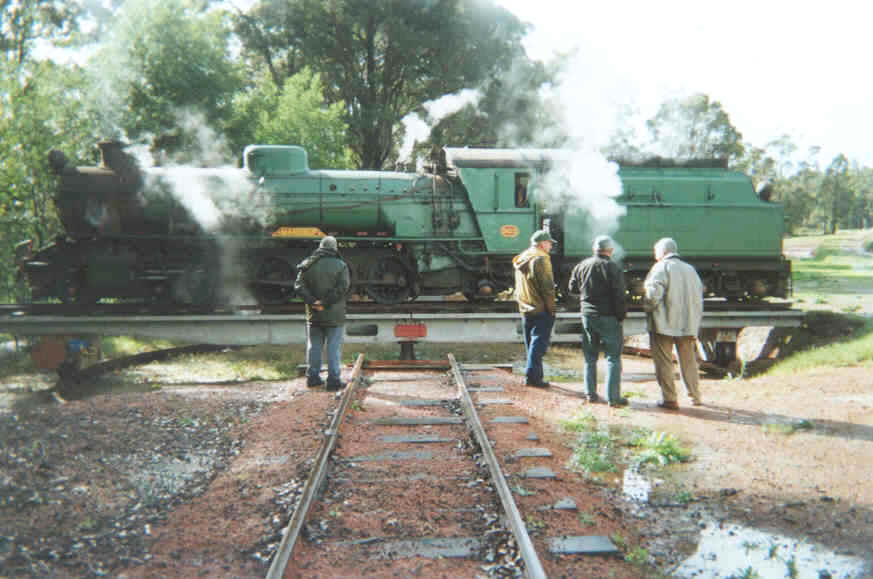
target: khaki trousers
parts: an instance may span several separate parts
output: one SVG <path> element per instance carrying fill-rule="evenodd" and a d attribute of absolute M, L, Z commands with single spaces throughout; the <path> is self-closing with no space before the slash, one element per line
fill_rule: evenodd
<path fill-rule="evenodd" d="M 668 403 L 677 402 L 677 393 L 675 388 L 672 355 L 673 346 L 675 345 L 679 360 L 680 374 L 691 399 L 697 402 L 701 402 L 698 377 L 698 365 L 696 347 L 696 338 L 692 336 L 676 337 L 653 333 L 650 335 L 651 347 L 657 380 L 662 392 L 663 401 Z"/>

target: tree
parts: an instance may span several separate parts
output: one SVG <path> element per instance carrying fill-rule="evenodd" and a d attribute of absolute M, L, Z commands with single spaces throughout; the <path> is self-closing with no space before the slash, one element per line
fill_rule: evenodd
<path fill-rule="evenodd" d="M 343 118 L 343 102 L 325 105 L 322 86 L 318 77 L 308 69 L 304 70 L 286 79 L 281 93 L 268 77 L 252 91 L 238 95 L 234 103 L 234 116 L 231 133 L 239 149 L 249 143 L 283 144 L 295 144 L 306 148 L 311 168 L 353 168 L 352 154 L 345 145 L 346 125 Z"/>
<path fill-rule="evenodd" d="M 839 225 L 845 225 L 845 220 L 848 215 L 850 194 L 849 185 L 849 163 L 845 155 L 841 154 L 832 160 L 826 171 L 821 187 L 818 206 L 821 210 L 823 233 L 835 234 Z"/>
<path fill-rule="evenodd" d="M 851 228 L 867 228 L 873 225 L 873 169 L 853 164 L 850 176 L 850 188 L 853 192 L 853 195 L 848 226 Z"/>
<path fill-rule="evenodd" d="M 24 67 L 12 61 L 0 62 L 0 134 L 4 135 L 0 142 L 0 220 L 0 237 L 6 241 L 0 248 L 0 291 L 11 291 L 14 272 L 13 243 L 30 238 L 38 248 L 61 231 L 54 204 L 55 179 L 48 166 L 47 155 L 52 148 L 79 151 L 79 144 L 84 143 L 88 132 L 87 116 L 77 99 L 71 98 L 78 78 L 76 71 L 48 62 L 37 63 Z"/>
<path fill-rule="evenodd" d="M 7 59 L 19 65 L 23 65 L 30 59 L 37 40 L 60 43 L 70 40 L 78 27 L 78 18 L 84 10 L 79 3 L 62 0 L 0 0 L 0 51 L 6 54 Z"/>
<path fill-rule="evenodd" d="M 464 88 L 474 87 L 497 71 L 507 69 L 514 58 L 523 55 L 521 40 L 525 27 L 512 14 L 488 0 L 338 0 L 327 2 L 312 0 L 262 0 L 245 19 L 238 17 L 237 28 L 249 55 L 255 55 L 267 65 L 280 87 L 279 77 L 306 65 L 322 75 L 327 100 L 332 103 L 344 101 L 349 131 L 349 144 L 364 168 L 381 168 L 396 150 L 395 129 L 402 118 L 422 103 Z M 285 23 L 293 21 L 293 33 L 260 20 L 271 14 L 281 16 Z"/>
<path fill-rule="evenodd" d="M 741 134 L 731 122 L 729 116 L 718 101 L 711 101 L 708 95 L 698 93 L 684 99 L 672 99 L 662 104 L 657 114 L 646 123 L 655 149 L 665 156 L 679 159 L 712 158 L 726 159 L 730 162 L 736 162 L 742 158 L 744 150 Z"/>
<path fill-rule="evenodd" d="M 125 4 L 116 35 L 94 60 L 93 68 L 103 81 L 102 86 L 112 87 L 115 91 L 96 95 L 103 110 L 107 111 L 102 121 L 107 136 L 120 137 L 149 142 L 157 152 L 175 153 L 188 152 L 198 147 L 198 120 L 186 128 L 186 118 L 199 119 L 213 130 L 211 134 L 220 134 L 230 114 L 233 95 L 243 86 L 242 75 L 231 57 L 230 38 L 231 31 L 226 12 L 207 9 L 209 4 L 193 0 L 136 0 Z"/>

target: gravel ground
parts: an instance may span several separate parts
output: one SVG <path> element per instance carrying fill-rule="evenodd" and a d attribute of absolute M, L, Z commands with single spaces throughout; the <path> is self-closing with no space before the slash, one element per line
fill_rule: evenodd
<path fill-rule="evenodd" d="M 51 375 L 11 376 L 2 386 L 0 432 L 0 577 L 194 576 L 262 577 L 307 472 L 335 396 L 305 387 L 302 380 L 226 383 L 197 381 L 196 361 L 182 383 L 171 384 L 145 369 L 129 369 L 86 386 L 78 397 L 62 405 L 46 394 Z M 790 575 L 791 564 L 799 565 L 799 577 L 873 577 L 873 488 L 869 483 L 873 458 L 873 391 L 869 366 L 818 371 L 795 376 L 742 379 L 703 379 L 702 386 L 707 405 L 674 413 L 657 410 L 658 391 L 649 359 L 626 358 L 625 373 L 635 379 L 623 386 L 632 396 L 629 410 L 614 411 L 602 405 L 586 405 L 572 393 L 584 387 L 574 376 L 566 376 L 561 388 L 524 398 L 529 416 L 552 425 L 583 410 L 608 427 L 643 427 L 677 436 L 692 451 L 693 461 L 650 477 L 646 501 L 630 500 L 620 477 L 603 477 L 598 490 L 604 511 L 618 513 L 647 550 L 651 567 L 683 577 L 727 577 L 741 569 L 755 569 L 762 577 Z M 779 548 L 780 575 L 769 574 L 764 560 L 738 559 L 728 570 L 714 571 L 716 559 L 727 556 L 704 545 L 707 536 L 721 531 L 742 537 L 745 553 Z M 799 546 L 812 545 L 848 563 L 806 562 Z"/>

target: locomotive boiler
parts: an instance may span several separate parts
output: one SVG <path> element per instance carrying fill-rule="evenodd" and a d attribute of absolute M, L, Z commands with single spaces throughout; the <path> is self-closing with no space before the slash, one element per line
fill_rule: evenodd
<path fill-rule="evenodd" d="M 719 167 L 620 165 L 621 195 L 615 200 L 624 210 L 616 231 L 594 230 L 586 212 L 549 208 L 543 203 L 547 175 L 571 161 L 564 151 L 450 148 L 439 149 L 426 170 L 415 172 L 311 170 L 304 149 L 296 146 L 252 145 L 245 149 L 242 168 L 143 168 L 115 142 L 100 143 L 103 161 L 99 167 L 74 167 L 61 152 L 52 151 L 48 159 L 59 180 L 54 201 L 66 233 L 40 249 L 25 241 L 16 248 L 19 267 L 29 284 L 33 298 L 89 303 L 106 298 L 214 306 L 221 303 L 282 303 L 292 300 L 296 265 L 313 250 L 322 235 L 335 235 L 352 273 L 352 293 L 380 303 L 399 303 L 423 295 L 463 294 L 468 300 L 491 299 L 512 285 L 510 258 L 526 248 L 533 231 L 546 225 L 559 242 L 552 254 L 559 290 L 564 290 L 571 268 L 590 253 L 592 238 L 610 232 L 623 249 L 630 300 L 638 299 L 640 282 L 653 262 L 652 245 L 665 235 L 676 238 L 684 259 L 696 266 L 709 295 L 741 300 L 790 295 L 790 264 L 782 255 L 783 207 L 756 193 L 748 176 Z"/>

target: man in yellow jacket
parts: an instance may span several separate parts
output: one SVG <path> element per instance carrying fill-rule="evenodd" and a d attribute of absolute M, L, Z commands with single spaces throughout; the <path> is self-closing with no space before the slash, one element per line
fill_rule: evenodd
<path fill-rule="evenodd" d="M 550 338 L 556 315 L 556 298 L 553 272 L 549 254 L 555 241 L 547 230 L 538 230 L 531 236 L 531 247 L 513 258 L 515 281 L 515 296 L 522 318 L 522 323 L 527 359 L 525 372 L 527 386 L 544 388 L 550 386 L 544 379 L 542 359 L 548 349 Z"/>

